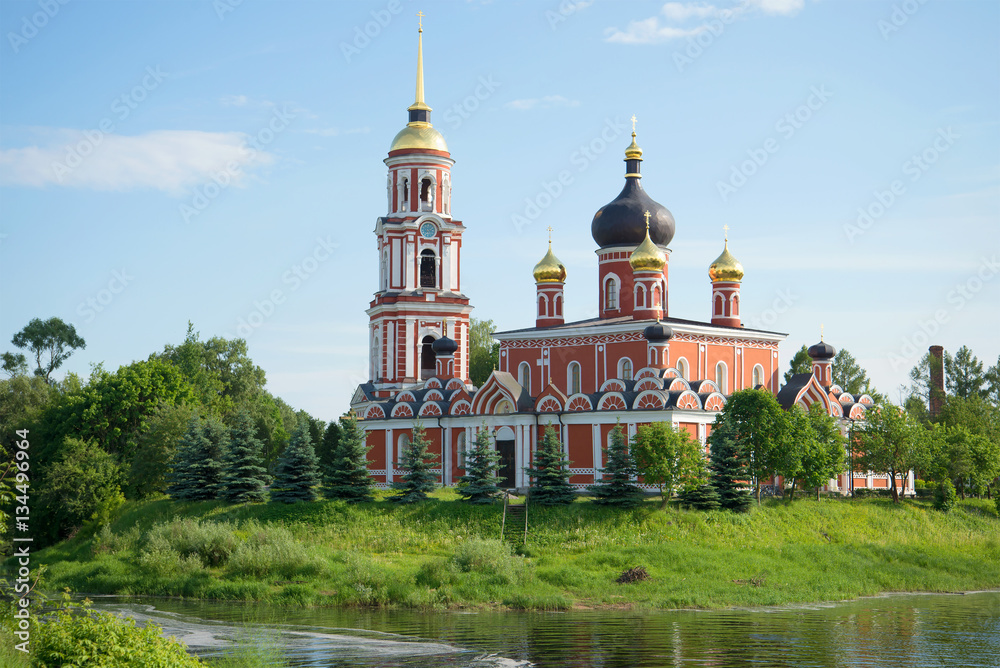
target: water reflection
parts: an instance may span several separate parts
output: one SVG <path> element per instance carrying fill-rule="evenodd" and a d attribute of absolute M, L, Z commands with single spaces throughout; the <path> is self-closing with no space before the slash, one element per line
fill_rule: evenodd
<path fill-rule="evenodd" d="M 159 623 L 202 656 L 218 656 L 239 643 L 269 644 L 296 666 L 417 666 L 440 667 L 535 666 L 623 668 L 671 666 L 838 666 L 851 667 L 901 665 L 921 667 L 955 666 L 992 668 L 1000 665 L 1000 591 L 962 595 L 914 595 L 885 597 L 838 604 L 768 609 L 714 611 L 529 613 L 372 611 L 276 608 L 263 606 L 165 600 L 99 599 L 96 607 Z"/>

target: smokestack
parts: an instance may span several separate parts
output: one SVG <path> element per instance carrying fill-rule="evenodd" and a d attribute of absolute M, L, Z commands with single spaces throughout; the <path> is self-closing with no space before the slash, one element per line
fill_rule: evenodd
<path fill-rule="evenodd" d="M 945 395 L 944 386 L 944 371 L 943 360 L 944 348 L 939 345 L 929 346 L 930 362 L 929 414 L 932 420 L 936 418 L 940 413 Z"/>

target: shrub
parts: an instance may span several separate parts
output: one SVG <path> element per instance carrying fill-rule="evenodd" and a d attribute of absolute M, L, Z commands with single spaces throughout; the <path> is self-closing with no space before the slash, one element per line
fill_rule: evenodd
<path fill-rule="evenodd" d="M 227 568 L 232 574 L 250 576 L 278 576 L 289 579 L 299 576 L 314 576 L 320 574 L 325 568 L 323 561 L 317 557 L 310 556 L 305 546 L 295 540 L 290 531 L 282 527 L 262 527 L 254 523 L 250 525 L 251 534 L 248 539 L 238 547 L 229 560 Z"/>
<path fill-rule="evenodd" d="M 166 524 L 157 524 L 147 533 L 147 549 L 169 549 L 175 551 L 183 559 L 195 554 L 204 566 L 219 566 L 225 564 L 239 545 L 239 540 L 234 533 L 235 527 L 228 522 L 213 522 L 186 519 Z"/>
<path fill-rule="evenodd" d="M 936 487 L 934 498 L 934 505 L 935 509 L 945 512 L 949 512 L 954 508 L 957 503 L 957 493 L 954 486 L 950 480 L 944 480 Z"/>
<path fill-rule="evenodd" d="M 891 498 L 891 490 L 887 489 L 881 489 L 862 488 L 854 490 L 852 496 L 859 499 L 866 498 Z"/>
<path fill-rule="evenodd" d="M 508 584 L 520 581 L 526 574 L 526 567 L 522 558 L 512 554 L 510 545 L 499 540 L 483 539 L 471 539 L 460 545 L 453 555 L 451 562 L 458 571 L 464 573 L 476 573 L 488 576 L 492 579 Z"/>

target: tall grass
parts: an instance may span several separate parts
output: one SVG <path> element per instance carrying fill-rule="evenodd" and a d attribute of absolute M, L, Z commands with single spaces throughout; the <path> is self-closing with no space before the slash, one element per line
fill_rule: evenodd
<path fill-rule="evenodd" d="M 95 535 L 79 537 L 40 552 L 38 558 L 51 565 L 48 586 L 100 593 L 165 594 L 210 598 L 260 600 L 294 604 L 432 607 L 491 605 L 554 610 L 573 606 L 712 607 L 842 599 L 888 591 L 946 591 L 1000 587 L 1000 522 L 992 503 L 969 499 L 948 515 L 932 510 L 929 501 L 910 501 L 897 505 L 882 499 L 800 499 L 789 506 L 774 500 L 741 516 L 725 512 L 659 511 L 656 498 L 631 511 L 606 508 L 582 501 L 563 507 L 529 508 L 529 544 L 514 550 L 499 541 L 500 507 L 475 507 L 460 503 L 452 490 L 439 490 L 429 502 L 406 507 L 379 502 L 350 505 L 340 502 L 230 506 L 214 502 L 179 504 L 164 500 L 127 503 L 115 523 Z M 646 567 L 651 579 L 625 586 L 614 582 L 623 570 L 637 566 Z"/>

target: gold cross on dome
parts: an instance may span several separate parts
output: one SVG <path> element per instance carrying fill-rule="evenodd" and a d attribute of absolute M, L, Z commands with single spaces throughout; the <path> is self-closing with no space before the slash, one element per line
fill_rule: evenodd
<path fill-rule="evenodd" d="M 821 322 L 821 343 L 824 339 L 824 326 Z"/>
<path fill-rule="evenodd" d="M 646 229 L 648 232 L 649 226 L 649 220 L 651 215 L 649 211 L 647 210 L 644 215 L 645 217 Z"/>
<path fill-rule="evenodd" d="M 726 241 L 728 241 L 728 232 L 729 228 L 728 224 L 727 224 L 723 226 L 725 238 Z"/>
<path fill-rule="evenodd" d="M 635 115 L 633 114 L 630 120 L 631 120 L 632 124 L 632 132 L 634 133 L 635 131 L 637 119 Z"/>
<path fill-rule="evenodd" d="M 421 31 L 422 29 L 422 18 L 426 16 L 421 12 L 423 11 L 418 11 L 417 15 L 418 17 L 418 26 Z"/>

